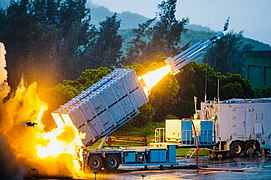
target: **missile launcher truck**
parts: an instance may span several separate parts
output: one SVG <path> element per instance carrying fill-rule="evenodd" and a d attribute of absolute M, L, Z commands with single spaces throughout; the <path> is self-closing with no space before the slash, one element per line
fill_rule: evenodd
<path fill-rule="evenodd" d="M 62 127 L 66 125 L 74 125 L 80 132 L 85 133 L 85 137 L 82 141 L 84 146 L 79 149 L 83 151 L 83 165 L 87 165 L 94 171 L 98 171 L 103 168 L 112 171 L 116 170 L 120 164 L 123 166 L 165 166 L 167 165 L 172 166 L 178 164 L 176 161 L 176 145 L 168 145 L 161 147 L 150 146 L 144 147 L 134 147 L 118 149 L 102 148 L 107 136 L 139 114 L 139 108 L 149 101 L 149 100 L 143 89 L 143 87 L 134 70 L 116 69 L 111 73 L 104 77 L 99 81 L 68 102 L 52 113 L 53 118 L 58 126 Z M 204 51 L 208 47 L 224 36 L 227 32 L 223 32 L 202 43 L 200 42 L 183 52 L 173 58 L 169 58 L 165 61 L 171 68 L 172 74 L 176 74 L 179 69 L 183 67 Z M 97 149 L 87 149 L 99 140 L 102 140 L 101 146 Z"/>

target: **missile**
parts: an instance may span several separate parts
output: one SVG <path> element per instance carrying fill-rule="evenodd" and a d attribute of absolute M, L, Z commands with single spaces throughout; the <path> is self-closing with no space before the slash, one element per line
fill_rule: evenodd
<path fill-rule="evenodd" d="M 222 38 L 228 33 L 228 31 L 224 31 L 217 34 L 208 40 L 204 41 L 205 42 L 200 41 L 195 44 L 179 54 L 172 58 L 172 57 L 167 58 L 165 61 L 171 68 L 171 74 L 173 74 L 174 75 L 178 73 L 181 68 L 182 68 L 194 59 L 205 52 L 204 50 L 208 47 L 215 43 Z"/>

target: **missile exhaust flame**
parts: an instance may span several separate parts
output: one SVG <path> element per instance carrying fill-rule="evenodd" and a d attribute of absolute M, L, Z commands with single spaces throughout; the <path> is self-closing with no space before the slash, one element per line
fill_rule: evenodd
<path fill-rule="evenodd" d="M 142 84 L 144 88 L 145 93 L 148 95 L 153 87 L 161 80 L 167 75 L 171 72 L 171 67 L 168 65 L 165 66 L 160 68 L 153 71 L 149 71 L 149 72 L 137 78 L 139 79 L 139 80 Z"/>

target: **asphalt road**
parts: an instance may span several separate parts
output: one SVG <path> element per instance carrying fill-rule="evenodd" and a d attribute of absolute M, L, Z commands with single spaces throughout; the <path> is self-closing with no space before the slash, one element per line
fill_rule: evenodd
<path fill-rule="evenodd" d="M 182 159 L 178 160 L 179 165 L 172 169 L 168 168 L 161 169 L 158 167 L 149 167 L 149 169 L 144 169 L 141 167 L 120 167 L 118 171 L 113 173 L 101 172 L 96 175 L 96 179 L 125 180 L 162 180 L 197 179 L 247 179 L 271 179 L 271 159 L 269 158 L 261 159 L 263 158 L 252 159 L 244 158 L 221 160 L 212 160 L 210 161 L 205 157 L 199 159 L 199 165 L 203 169 L 196 169 L 194 165 L 195 165 L 195 159 Z M 87 173 L 85 177 L 80 178 L 87 179 L 95 179 L 95 175 L 91 173 Z"/>

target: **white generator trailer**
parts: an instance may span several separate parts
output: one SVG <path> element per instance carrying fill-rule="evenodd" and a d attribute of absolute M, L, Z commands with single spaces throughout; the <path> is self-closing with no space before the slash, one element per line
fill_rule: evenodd
<path fill-rule="evenodd" d="M 271 98 L 262 98 L 258 99 L 232 99 L 220 101 L 218 103 L 214 101 L 208 101 L 201 103 L 201 110 L 197 111 L 198 117 L 200 119 L 209 119 L 215 121 L 217 143 L 214 149 L 215 154 L 222 156 L 226 155 L 230 155 L 232 157 L 237 157 L 245 154 L 249 155 L 257 153 L 261 153 L 270 154 L 271 144 L 270 136 L 271 132 Z"/>

